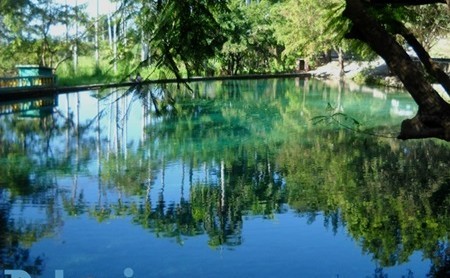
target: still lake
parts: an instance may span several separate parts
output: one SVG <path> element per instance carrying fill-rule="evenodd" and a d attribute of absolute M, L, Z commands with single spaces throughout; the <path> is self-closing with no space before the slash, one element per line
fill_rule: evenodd
<path fill-rule="evenodd" d="M 308 79 L 289 78 L 285 79 L 237 80 L 197 82 L 178 88 L 174 85 L 156 85 L 62 94 L 55 97 L 0 105 L 0 278 L 6 269 L 23 269 L 33 277 L 299 277 L 444 277 L 450 268 L 449 232 L 450 228 L 450 144 L 433 139 L 404 141 L 395 139 L 402 120 L 414 116 L 417 108 L 408 93 Z"/>

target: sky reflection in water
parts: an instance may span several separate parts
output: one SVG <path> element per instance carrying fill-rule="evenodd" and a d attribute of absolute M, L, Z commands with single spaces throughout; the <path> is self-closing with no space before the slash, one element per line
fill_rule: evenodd
<path fill-rule="evenodd" d="M 118 96 L 127 89 L 104 91 L 112 94 L 100 101 L 89 92 L 58 96 L 54 113 L 35 118 L 14 114 L 2 115 L 2 164 L 7 174 L 0 180 L 0 198 L 2 206 L 1 268 L 24 268 L 40 277 L 53 277 L 55 269 L 63 269 L 66 277 L 179 277 L 188 275 L 194 277 L 381 277 L 382 273 L 393 277 L 406 276 L 425 277 L 432 267 L 443 267 L 438 252 L 448 246 L 448 177 L 442 176 L 449 154 L 447 145 L 434 140 L 403 142 L 370 134 L 394 136 L 402 119 L 413 116 L 416 108 L 409 95 L 398 92 L 388 93 L 364 87 L 332 86 L 314 80 L 270 79 L 254 81 L 228 81 L 191 84 L 195 97 L 189 92 L 176 94 L 174 88 L 143 88 L 122 98 Z M 29 252 L 29 257 L 15 260 L 9 255 Z M 426 168 L 427 179 L 421 178 Z"/>

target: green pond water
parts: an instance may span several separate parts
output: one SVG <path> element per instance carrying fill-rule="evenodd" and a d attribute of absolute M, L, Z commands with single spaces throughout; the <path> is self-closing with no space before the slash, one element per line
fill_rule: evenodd
<path fill-rule="evenodd" d="M 190 90 L 172 85 L 87 91 L 30 101 L 0 103 L 0 277 L 6 277 L 7 270 L 23 270 L 31 277 L 384 277 L 446 277 L 450 268 L 450 176 L 449 172 L 450 144 L 437 140 L 395 140 L 403 119 L 414 116 L 417 108 L 408 93 L 344 84 L 291 78 L 236 81 L 217 81 L 190 83 Z"/>

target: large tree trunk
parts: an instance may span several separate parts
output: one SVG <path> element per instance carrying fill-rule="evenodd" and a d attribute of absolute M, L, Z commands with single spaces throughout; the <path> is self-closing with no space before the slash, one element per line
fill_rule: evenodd
<path fill-rule="evenodd" d="M 344 57 L 344 53 L 342 47 L 337 47 L 338 58 L 340 71 L 340 77 L 342 78 L 345 74 Z"/>
<path fill-rule="evenodd" d="M 434 77 L 444 88 L 448 95 L 450 94 L 450 78 L 445 72 L 445 71 L 440 68 L 438 64 L 436 64 L 422 45 L 417 39 L 402 23 L 397 21 L 393 21 L 392 23 L 394 27 L 396 32 L 402 36 L 413 49 L 422 63 L 428 74 Z"/>
<path fill-rule="evenodd" d="M 441 98 L 438 93 L 426 79 L 419 66 L 415 64 L 406 52 L 390 33 L 387 32 L 383 26 L 367 13 L 364 4 L 359 0 L 346 0 L 346 7 L 343 14 L 352 21 L 353 25 L 349 37 L 359 39 L 365 42 L 379 55 L 383 58 L 393 73 L 397 75 L 415 101 L 418 105 L 419 109 L 417 114 L 414 118 L 403 121 L 400 134 L 397 138 L 406 139 L 434 137 L 450 141 L 450 105 Z"/>
<path fill-rule="evenodd" d="M 98 70 L 100 65 L 99 45 L 99 23 L 100 19 L 99 14 L 99 0 L 97 0 L 96 3 L 96 10 L 95 29 L 95 54 L 96 70 Z"/>

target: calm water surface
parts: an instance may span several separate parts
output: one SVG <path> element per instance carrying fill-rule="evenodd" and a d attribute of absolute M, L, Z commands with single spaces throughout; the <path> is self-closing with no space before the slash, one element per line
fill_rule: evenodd
<path fill-rule="evenodd" d="M 394 139 L 402 120 L 415 114 L 416 106 L 407 93 L 341 84 L 327 84 L 321 81 L 292 79 L 269 79 L 253 81 L 221 81 L 190 84 L 191 90 L 170 85 L 82 92 L 45 99 L 0 105 L 0 270 L 24 269 L 34 277 L 55 277 L 55 270 L 63 270 L 64 277 L 403 277 L 444 277 L 450 268 L 450 251 L 448 238 L 450 227 L 450 177 L 448 173 L 449 145 L 439 140 L 401 141 Z"/>

